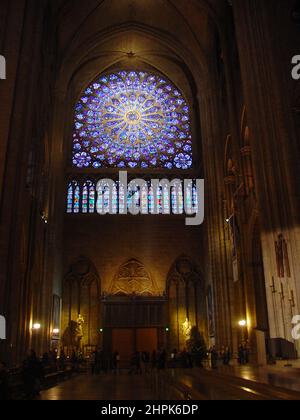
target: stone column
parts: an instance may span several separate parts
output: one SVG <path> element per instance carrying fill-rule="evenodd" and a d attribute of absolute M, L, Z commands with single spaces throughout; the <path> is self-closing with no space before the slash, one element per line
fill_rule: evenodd
<path fill-rule="evenodd" d="M 237 42 L 239 50 L 243 86 L 251 136 L 254 172 L 260 209 L 263 254 L 271 338 L 282 338 L 293 344 L 291 333 L 291 322 L 293 315 L 300 313 L 300 284 L 297 278 L 300 268 L 299 250 L 300 246 L 300 200 L 299 187 L 300 183 L 299 158 L 299 149 L 290 98 L 288 94 L 293 83 L 291 72 L 292 47 L 294 34 L 292 27 L 291 13 L 293 1 L 287 0 L 279 0 L 275 2 L 271 0 L 232 0 L 235 21 Z M 291 303 L 291 294 L 294 293 L 295 307 Z M 296 343 L 299 352 L 300 344 Z M 276 255 L 275 243 L 278 247 Z M 283 235 L 280 240 L 279 235 Z"/>

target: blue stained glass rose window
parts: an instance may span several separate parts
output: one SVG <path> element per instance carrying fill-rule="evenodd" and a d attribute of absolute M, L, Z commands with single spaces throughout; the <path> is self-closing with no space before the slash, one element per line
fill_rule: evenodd
<path fill-rule="evenodd" d="M 73 137 L 73 166 L 80 168 L 150 168 L 159 167 L 169 169 L 189 169 L 192 165 L 192 146 L 190 109 L 184 97 L 172 83 L 160 75 L 147 72 L 133 71 L 122 71 L 100 77 L 86 90 L 76 106 Z"/>

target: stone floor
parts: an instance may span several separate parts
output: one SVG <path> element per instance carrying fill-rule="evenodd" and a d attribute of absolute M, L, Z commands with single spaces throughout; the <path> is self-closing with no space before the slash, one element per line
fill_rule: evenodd
<path fill-rule="evenodd" d="M 167 371 L 176 381 L 195 391 L 205 399 L 218 400 L 257 399 L 268 399 L 278 395 L 280 400 L 291 396 L 295 399 L 300 399 L 300 373 L 299 369 L 286 368 L 279 366 L 260 368 L 245 366 L 235 367 L 221 367 L 213 372 L 199 369 L 173 370 Z M 125 372 L 120 375 L 106 375 L 94 376 L 87 374 L 80 375 L 49 390 L 42 392 L 41 400 L 94 400 L 98 401 L 105 400 L 158 400 L 159 396 L 153 394 L 149 384 L 149 377 L 141 375 L 129 375 Z M 248 390 L 246 394 L 239 390 Z"/>
<path fill-rule="evenodd" d="M 42 392 L 40 400 L 90 400 L 94 401 L 109 400 L 151 400 L 153 396 L 143 376 L 137 375 L 132 376 L 127 374 L 117 375 L 107 375 L 95 376 L 84 374 L 85 375 L 80 375 L 49 390 Z"/>
<path fill-rule="evenodd" d="M 292 368 L 286 367 L 282 364 L 282 365 L 263 367 L 258 368 L 250 366 L 220 367 L 219 370 L 222 373 L 242 378 L 247 380 L 261 383 L 283 388 L 288 390 L 300 392 L 300 369 L 296 368 Z"/>

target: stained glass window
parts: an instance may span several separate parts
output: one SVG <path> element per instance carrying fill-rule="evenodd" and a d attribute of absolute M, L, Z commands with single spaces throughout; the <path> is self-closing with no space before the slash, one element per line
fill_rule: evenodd
<path fill-rule="evenodd" d="M 182 188 L 178 190 L 176 189 L 178 188 L 173 187 L 171 190 L 172 211 L 173 214 L 183 214 L 184 210 L 184 199 L 183 190 Z"/>
<path fill-rule="evenodd" d="M 97 211 L 100 213 L 104 213 L 104 203 L 103 190 L 102 192 L 98 192 L 97 205 Z"/>
<path fill-rule="evenodd" d="M 79 213 L 80 211 L 80 187 L 78 183 L 76 183 L 74 190 L 74 195 L 73 212 L 75 213 Z"/>
<path fill-rule="evenodd" d="M 148 189 L 145 185 L 145 187 L 142 187 L 141 192 L 141 208 L 142 214 L 148 214 L 149 210 L 148 193 Z"/>
<path fill-rule="evenodd" d="M 94 213 L 95 211 L 95 197 L 96 195 L 95 186 L 93 182 L 89 180 L 84 183 L 82 193 L 81 207 L 82 213 L 86 214 L 87 213 Z"/>
<path fill-rule="evenodd" d="M 85 182 L 85 184 L 83 188 L 82 203 L 82 211 L 83 213 L 87 213 L 88 211 L 88 201 L 89 191 L 88 186 Z"/>
<path fill-rule="evenodd" d="M 155 204 L 154 190 L 153 186 L 150 186 L 149 191 L 149 210 L 150 214 L 154 214 Z"/>
<path fill-rule="evenodd" d="M 125 195 L 125 190 L 124 186 L 120 185 L 118 185 L 119 195 L 119 212 L 120 214 L 124 214 L 126 209 L 125 200 L 126 196 Z"/>
<path fill-rule="evenodd" d="M 115 184 L 113 188 L 112 195 L 112 212 L 113 214 L 117 214 L 118 212 L 118 192 L 116 184 Z"/>
<path fill-rule="evenodd" d="M 95 187 L 92 182 L 89 182 L 89 213 L 94 213 L 95 211 L 96 198 L 96 194 Z"/>
<path fill-rule="evenodd" d="M 121 71 L 100 77 L 86 89 L 76 106 L 73 137 L 73 166 L 80 168 L 100 168 L 104 167 L 125 168 L 144 168 L 189 169 L 192 165 L 192 146 L 190 109 L 183 95 L 171 82 L 161 75 L 138 71 Z"/>
<path fill-rule="evenodd" d="M 72 213 L 73 211 L 73 207 L 74 193 L 73 186 L 74 182 L 70 183 L 68 187 L 67 198 L 67 213 Z"/>
<path fill-rule="evenodd" d="M 127 192 L 125 187 L 117 182 L 112 182 L 112 188 L 108 185 L 104 185 L 96 192 L 96 182 L 91 180 L 80 182 L 75 180 L 69 183 L 67 191 L 67 213 L 82 214 L 95 213 L 97 206 L 97 211 L 102 214 L 124 214 L 128 209 L 137 207 L 139 213 L 144 214 L 161 214 L 183 214 L 184 212 L 188 215 L 197 214 L 199 206 L 196 182 L 192 180 L 187 184 L 183 181 L 176 187 L 169 188 L 166 184 L 161 185 L 157 183 L 154 185 L 150 182 L 146 182 L 143 187 L 131 183 Z M 127 210 L 126 207 L 126 197 L 127 199 Z"/>
<path fill-rule="evenodd" d="M 185 210 L 188 215 L 194 214 L 193 213 L 193 187 L 192 182 L 189 182 L 186 189 L 186 197 Z"/>
<path fill-rule="evenodd" d="M 104 198 L 104 211 L 105 213 L 109 214 L 110 210 L 110 192 L 109 187 L 106 186 L 104 190 L 103 196 Z"/>
<path fill-rule="evenodd" d="M 163 189 L 162 195 L 163 197 L 163 213 L 166 214 L 170 214 L 170 194 L 169 190 L 167 186 L 166 185 Z"/>
<path fill-rule="evenodd" d="M 159 214 L 161 214 L 163 210 L 162 205 L 162 187 L 160 186 L 158 186 L 157 191 L 157 207 Z"/>
<path fill-rule="evenodd" d="M 196 185 L 193 185 L 193 210 L 194 214 L 198 213 L 199 208 L 198 205 L 198 198 L 197 189 Z"/>

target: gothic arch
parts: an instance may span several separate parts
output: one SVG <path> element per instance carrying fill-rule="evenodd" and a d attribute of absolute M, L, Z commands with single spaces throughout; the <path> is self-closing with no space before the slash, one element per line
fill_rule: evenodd
<path fill-rule="evenodd" d="M 184 324 L 187 323 L 190 328 L 195 327 L 205 336 L 207 329 L 207 317 L 205 305 L 205 288 L 202 274 L 200 270 L 196 265 L 189 257 L 182 255 L 174 262 L 168 274 L 167 281 L 168 310 L 169 314 L 170 334 L 170 341 L 169 346 L 172 348 L 182 349 L 186 347 L 186 343 L 188 339 Z"/>
<path fill-rule="evenodd" d="M 116 274 L 111 284 L 109 289 L 108 294 L 114 296 L 134 296 L 134 295 L 142 297 L 153 296 L 159 296 L 159 291 L 157 285 L 155 281 L 144 265 L 138 260 L 133 258 L 121 265 Z"/>
<path fill-rule="evenodd" d="M 82 346 L 97 345 L 99 340 L 99 335 L 98 331 L 100 323 L 100 307 L 101 285 L 98 273 L 93 263 L 87 258 L 81 256 L 70 265 L 70 268 L 63 281 L 63 291 L 62 330 L 63 333 L 62 338 L 63 345 L 69 351 L 74 345 L 72 334 L 72 325 L 76 324 L 79 313 L 84 318 Z"/>

